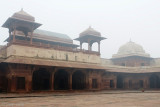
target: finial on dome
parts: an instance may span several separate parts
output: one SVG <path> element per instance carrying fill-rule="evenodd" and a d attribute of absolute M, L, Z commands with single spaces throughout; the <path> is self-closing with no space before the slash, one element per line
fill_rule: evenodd
<path fill-rule="evenodd" d="M 89 29 L 91 29 L 92 28 L 90 24 Z"/>

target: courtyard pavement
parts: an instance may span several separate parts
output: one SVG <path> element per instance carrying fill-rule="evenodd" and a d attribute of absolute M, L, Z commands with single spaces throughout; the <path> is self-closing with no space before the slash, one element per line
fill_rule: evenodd
<path fill-rule="evenodd" d="M 160 91 L 147 91 L 143 92 L 139 91 L 100 91 L 98 92 L 58 92 L 50 93 L 30 93 L 24 94 L 12 93 L 6 94 L 4 93 L 0 94 L 0 107 L 160 107 Z"/>

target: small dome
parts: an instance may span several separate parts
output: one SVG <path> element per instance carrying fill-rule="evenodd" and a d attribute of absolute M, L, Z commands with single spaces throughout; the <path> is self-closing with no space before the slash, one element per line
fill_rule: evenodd
<path fill-rule="evenodd" d="M 101 35 L 101 33 L 97 31 L 92 28 L 91 29 L 91 25 L 90 27 L 81 33 L 80 33 L 79 37 L 85 36 L 88 35 L 92 36 L 96 36 L 100 37 Z"/>
<path fill-rule="evenodd" d="M 142 46 L 135 43 L 131 41 L 123 45 L 119 48 L 118 53 L 113 55 L 113 58 L 122 57 L 133 56 L 137 56 L 150 57 L 150 55 L 146 53 L 145 52 L 145 51 Z"/>
<path fill-rule="evenodd" d="M 34 22 L 35 20 L 35 18 L 24 11 L 23 10 L 22 8 L 21 11 L 17 12 L 12 15 L 13 18 L 17 18 L 18 19 L 30 21 Z"/>

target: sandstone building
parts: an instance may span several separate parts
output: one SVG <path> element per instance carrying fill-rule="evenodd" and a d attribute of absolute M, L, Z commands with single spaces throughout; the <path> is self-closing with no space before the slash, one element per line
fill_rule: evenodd
<path fill-rule="evenodd" d="M 149 54 L 145 53 L 145 52 L 141 46 L 131 41 L 120 47 L 117 54 L 114 54 L 111 59 L 104 59 L 100 58 L 100 42 L 106 38 L 102 37 L 100 32 L 97 31 L 90 27 L 80 34 L 78 38 L 74 39 L 80 42 L 80 46 L 75 44 L 73 44 L 73 40 L 68 36 L 64 34 L 58 33 L 37 29 L 41 24 L 36 22 L 34 17 L 25 12 L 22 10 L 15 13 L 10 17 L 6 21 L 2 26 L 9 29 L 9 35 L 6 39 L 7 44 L 4 46 L 0 46 L 0 90 L 8 92 L 24 92 L 45 91 L 68 90 L 96 90 L 119 89 L 137 89 L 141 88 L 150 89 L 160 89 L 160 59 L 156 58 L 151 58 Z M 94 43 L 98 43 L 98 52 L 92 51 L 92 46 Z M 83 42 L 88 44 L 88 50 L 84 50 L 82 46 Z"/>

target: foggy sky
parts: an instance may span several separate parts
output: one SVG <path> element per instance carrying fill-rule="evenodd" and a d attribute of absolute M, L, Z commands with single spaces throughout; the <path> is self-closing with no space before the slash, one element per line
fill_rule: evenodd
<path fill-rule="evenodd" d="M 67 34 L 69 36 L 73 39 L 77 38 L 81 32 L 91 26 L 97 31 L 101 32 L 102 36 L 109 38 L 101 42 L 101 56 L 104 58 L 111 58 L 113 54 L 117 53 L 120 46 L 131 40 L 136 43 L 141 45 L 147 53 L 148 53 L 153 57 L 160 57 L 160 36 L 160 0 L 0 0 L 0 26 L 6 21 L 8 17 L 12 16 L 14 12 L 20 11 L 22 7 L 24 11 L 35 17 L 36 22 L 43 24 L 40 28 L 41 29 L 47 30 L 55 32 Z M 0 27 L 0 45 L 6 44 L 3 42 L 8 36 L 8 29 Z M 74 41 L 77 45 L 79 42 Z M 95 44 L 94 47 L 97 47 L 97 44 Z"/>

